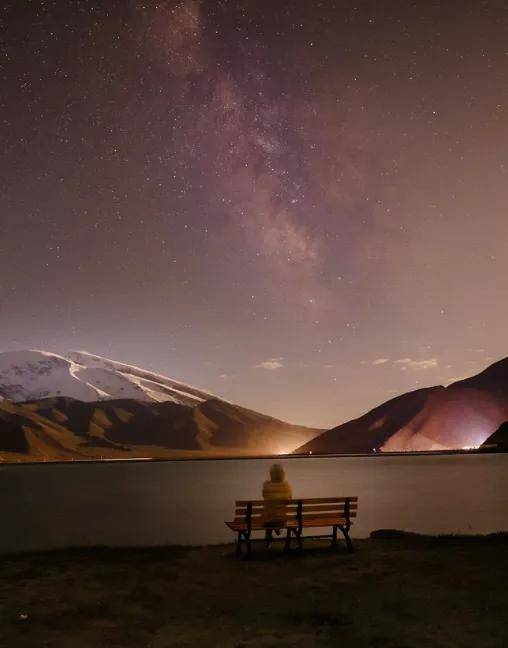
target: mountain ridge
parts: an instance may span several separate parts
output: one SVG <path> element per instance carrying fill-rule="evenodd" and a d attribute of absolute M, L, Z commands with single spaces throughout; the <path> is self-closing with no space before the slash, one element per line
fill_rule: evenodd
<path fill-rule="evenodd" d="M 202 390 L 141 368 L 80 351 L 72 351 L 65 356 L 43 351 L 0 352 L 0 460 L 9 461 L 152 457 L 156 458 L 271 455 L 293 453 L 303 454 L 366 453 L 388 451 L 422 451 L 480 447 L 508 418 L 508 357 L 496 362 L 474 376 L 457 381 L 446 387 L 438 385 L 415 390 L 397 396 L 375 407 L 357 418 L 325 431 L 287 423 L 222 399 Z"/>
<path fill-rule="evenodd" d="M 430 450 L 442 450 L 473 447 L 479 447 L 497 428 L 502 422 L 508 419 L 508 357 L 494 363 L 476 375 L 455 382 L 445 387 L 440 385 L 405 393 L 383 403 L 357 418 L 325 431 L 294 451 L 299 454 L 387 451 Z"/>

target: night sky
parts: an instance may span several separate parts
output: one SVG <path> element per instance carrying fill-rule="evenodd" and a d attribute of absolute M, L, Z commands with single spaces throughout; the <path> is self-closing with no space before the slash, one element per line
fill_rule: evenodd
<path fill-rule="evenodd" d="M 505 1 L 369 1 L 255 0 L 120 2 L 10 0 L 0 4 L 0 350 L 35 348 L 59 352 L 78 348 L 164 373 L 255 409 L 291 421 L 326 427 L 336 425 L 403 391 L 470 375 L 507 354 L 508 304 L 508 6 Z"/>

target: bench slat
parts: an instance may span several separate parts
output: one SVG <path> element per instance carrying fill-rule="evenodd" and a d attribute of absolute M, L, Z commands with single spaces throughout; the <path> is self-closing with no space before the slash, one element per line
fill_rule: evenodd
<path fill-rule="evenodd" d="M 278 510 L 294 513 L 296 512 L 296 507 L 292 507 L 280 506 L 277 504 L 271 506 L 272 509 L 276 508 Z M 266 506 L 260 506 L 252 509 L 252 515 L 260 515 L 266 510 Z M 247 513 L 247 507 L 239 507 L 235 509 L 235 513 L 243 515 Z"/>
<path fill-rule="evenodd" d="M 336 517 L 332 517 L 328 518 L 302 519 L 302 527 L 306 528 L 311 527 L 324 527 L 336 525 L 344 525 L 348 522 L 344 518 Z"/>
<path fill-rule="evenodd" d="M 311 511 L 338 511 L 336 510 L 344 511 L 345 507 L 345 503 L 315 504 L 309 504 L 305 502 L 302 502 L 302 512 Z M 296 512 L 297 506 L 280 505 L 275 501 L 268 501 L 262 506 L 252 507 L 252 515 L 261 514 L 268 507 L 275 509 L 292 513 Z M 237 507 L 234 513 L 242 515 L 247 514 L 247 507 Z M 351 503 L 349 507 L 349 511 L 357 510 L 359 504 L 355 503 Z"/>
<path fill-rule="evenodd" d="M 338 525 L 344 525 L 348 523 L 345 519 L 338 517 L 333 517 L 329 518 L 319 518 L 308 520 L 302 520 L 302 528 L 317 528 Z M 228 527 L 235 531 L 242 530 L 247 530 L 248 527 L 245 521 L 234 521 L 226 523 Z M 264 530 L 275 527 L 269 527 L 257 522 L 251 524 L 251 530 Z M 279 528 L 297 528 L 296 520 L 295 522 L 287 521 L 289 522 L 284 524 Z"/>
<path fill-rule="evenodd" d="M 358 497 L 353 497 L 310 498 L 302 498 L 303 505 L 308 504 L 314 504 L 345 503 L 348 498 L 351 504 L 358 502 Z M 246 507 L 249 502 L 252 504 L 253 508 L 265 506 L 266 500 L 239 500 L 235 502 L 237 507 Z M 298 498 L 290 500 L 269 500 L 271 503 L 276 502 L 281 505 L 292 506 L 296 507 L 298 504 Z"/>
<path fill-rule="evenodd" d="M 296 517 L 298 512 L 294 509 L 283 509 L 274 507 L 270 509 L 256 511 L 251 514 L 251 519 L 257 519 L 271 515 L 283 518 Z M 333 508 L 319 505 L 321 506 L 313 508 L 302 507 L 302 516 L 306 517 L 310 515 L 320 515 L 324 516 L 329 515 L 338 515 L 345 516 L 345 512 L 344 507 Z M 235 509 L 235 519 L 247 519 L 247 513 L 244 509 Z M 358 511 L 356 507 L 351 507 L 349 511 L 350 517 L 355 517 Z"/>
<path fill-rule="evenodd" d="M 310 511 L 306 513 L 304 509 L 302 516 L 303 519 L 307 518 L 320 517 L 331 517 L 335 516 L 346 517 L 344 510 L 334 511 L 326 511 L 316 512 Z M 349 511 L 349 517 L 353 518 L 357 516 L 357 511 Z"/>
<path fill-rule="evenodd" d="M 313 523 L 317 521 L 337 519 L 345 519 L 345 516 L 343 514 L 323 513 L 325 514 L 320 514 L 304 516 L 302 518 L 302 524 L 304 525 L 307 523 Z"/>
<path fill-rule="evenodd" d="M 312 503 L 318 504 L 323 503 L 332 503 L 336 502 L 343 503 L 348 499 L 351 503 L 358 502 L 358 496 L 345 496 L 343 497 L 339 497 L 317 498 L 303 498 L 302 501 L 304 504 L 307 503 L 311 504 Z"/>
<path fill-rule="evenodd" d="M 254 508 L 252 509 L 262 507 L 266 504 L 266 500 L 243 500 L 237 501 L 235 503 L 237 507 L 246 507 L 250 502 Z M 283 505 L 289 505 L 289 506 L 298 504 L 296 500 L 269 500 L 273 502 L 277 501 L 278 504 Z"/>
<path fill-rule="evenodd" d="M 339 511 L 335 512 L 330 511 L 325 512 L 302 515 L 302 520 L 305 521 L 305 520 L 309 521 L 317 519 L 328 519 L 338 517 L 345 518 L 344 511 Z M 274 518 L 287 522 L 294 522 L 298 520 L 297 514 L 293 514 L 279 515 L 276 511 L 274 514 Z M 251 516 L 251 523 L 252 525 L 263 522 L 267 520 L 266 516 L 256 515 L 258 516 Z M 234 521 L 236 523 L 246 523 L 248 517 L 244 516 L 235 516 Z M 351 511 L 349 517 L 352 521 L 357 515 L 357 511 Z"/>
<path fill-rule="evenodd" d="M 308 504 L 302 503 L 302 510 L 305 515 L 306 512 L 333 511 L 345 511 L 345 503 L 333 504 Z M 350 511 L 357 510 L 358 505 L 356 503 L 350 504 L 349 509 Z"/>

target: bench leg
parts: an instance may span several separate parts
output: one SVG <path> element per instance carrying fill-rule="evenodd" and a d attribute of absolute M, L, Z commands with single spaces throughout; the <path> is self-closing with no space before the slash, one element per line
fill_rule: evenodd
<path fill-rule="evenodd" d="M 331 547 L 332 549 L 336 549 L 337 545 L 337 525 L 334 525 L 333 527 L 332 536 Z"/>
<path fill-rule="evenodd" d="M 240 531 L 238 531 L 237 538 L 237 543 L 235 553 L 237 557 L 241 556 L 242 550 L 242 532 Z"/>
<path fill-rule="evenodd" d="M 250 558 L 252 554 L 251 544 L 250 539 L 250 531 L 245 534 L 245 539 L 247 547 L 247 557 Z"/>
<path fill-rule="evenodd" d="M 300 529 L 296 530 L 297 544 L 300 551 L 302 548 L 302 539 L 301 534 L 302 536 L 302 530 Z"/>
<path fill-rule="evenodd" d="M 353 547 L 352 542 L 349 535 L 349 525 L 345 525 L 347 526 L 339 526 L 340 529 L 344 536 L 345 541 L 347 550 L 349 553 L 353 553 L 354 551 Z"/>
<path fill-rule="evenodd" d="M 286 552 L 289 552 L 290 551 L 291 543 L 291 530 L 292 529 L 288 528 L 286 534 L 285 546 L 284 548 Z"/>
<path fill-rule="evenodd" d="M 245 541 L 247 551 L 247 555 L 249 558 L 252 554 L 250 539 L 250 532 L 240 531 L 239 530 L 237 538 L 237 543 L 235 553 L 238 558 L 242 555 L 242 545 Z"/>

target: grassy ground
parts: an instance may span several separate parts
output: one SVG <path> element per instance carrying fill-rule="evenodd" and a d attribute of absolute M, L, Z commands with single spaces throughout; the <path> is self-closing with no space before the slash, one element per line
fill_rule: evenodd
<path fill-rule="evenodd" d="M 285 556 L 277 545 L 266 551 L 261 545 L 255 546 L 252 561 L 234 559 L 231 546 L 196 549 L 175 548 L 119 550 L 104 549 L 76 550 L 2 557 L 0 561 L 0 646 L 81 648 L 109 646 L 129 647 L 216 646 L 221 648 L 256 646 L 336 646 L 384 648 L 423 647 L 501 648 L 508 645 L 508 632 L 504 622 L 507 606 L 508 538 L 435 538 L 403 537 L 355 541 L 356 554 L 350 555 L 341 550 L 330 552 L 325 542 L 307 542 L 303 552 Z"/>

